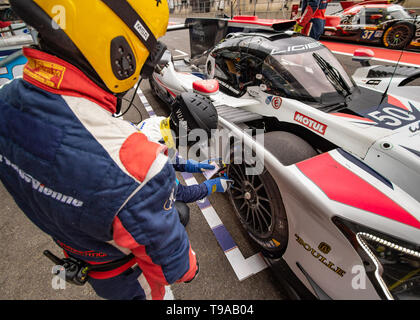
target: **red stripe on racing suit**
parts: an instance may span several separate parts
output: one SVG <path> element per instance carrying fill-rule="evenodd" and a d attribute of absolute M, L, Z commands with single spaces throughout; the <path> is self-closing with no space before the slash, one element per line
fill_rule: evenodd
<path fill-rule="evenodd" d="M 165 293 L 165 289 L 164 286 L 169 284 L 168 280 L 167 280 L 161 265 L 155 263 L 149 255 L 148 255 L 146 246 L 140 244 L 136 241 L 131 233 L 127 231 L 120 219 L 116 216 L 113 226 L 115 243 L 122 247 L 129 248 L 134 255 L 137 263 L 143 271 L 147 281 L 152 291 L 152 299 L 162 299 Z M 189 267 L 180 279 L 175 282 L 183 282 L 193 279 L 197 271 L 197 264 L 196 255 L 189 244 L 188 252 L 189 260 Z"/>
<path fill-rule="evenodd" d="M 308 1 L 304 0 L 302 3 L 302 9 L 303 13 L 301 17 L 297 20 L 298 24 L 304 27 L 313 19 L 320 19 L 325 20 L 325 15 L 326 9 L 328 2 L 327 0 L 310 0 Z"/>

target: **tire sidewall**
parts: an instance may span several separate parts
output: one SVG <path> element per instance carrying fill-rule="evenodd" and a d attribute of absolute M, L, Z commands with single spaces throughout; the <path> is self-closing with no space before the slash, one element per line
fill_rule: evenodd
<path fill-rule="evenodd" d="M 288 225 L 286 211 L 284 207 L 281 195 L 275 182 L 271 175 L 266 171 L 260 178 L 263 183 L 270 201 L 270 206 L 272 217 L 272 223 L 269 230 L 269 234 L 265 237 L 261 238 L 256 235 L 248 226 L 241 221 L 251 238 L 261 247 L 265 254 L 272 258 L 280 257 L 284 252 L 287 246 L 288 236 Z"/>
<path fill-rule="evenodd" d="M 265 236 L 257 235 L 252 229 L 244 220 L 238 211 L 231 193 L 229 191 L 229 197 L 234 209 L 235 213 L 243 227 L 252 239 L 258 244 L 265 255 L 271 258 L 278 258 L 282 256 L 287 247 L 289 233 L 288 228 L 288 221 L 286 212 L 281 195 L 280 191 L 274 179 L 268 171 L 266 169 L 259 177 L 264 186 L 267 196 L 270 201 L 271 225 Z M 292 134 L 284 132 L 271 133 L 265 134 L 265 139 L 271 145 L 276 147 L 270 150 L 283 164 L 288 165 L 292 162 L 296 163 L 316 155 L 315 150 L 304 140 Z M 299 153 L 291 156 L 289 153 L 279 154 L 277 151 L 281 148 L 282 143 L 286 147 L 287 144 L 298 147 L 292 151 Z M 233 154 L 235 146 L 231 147 L 231 157 Z"/>
<path fill-rule="evenodd" d="M 406 47 L 410 43 L 413 36 L 414 32 L 413 26 L 410 23 L 406 22 L 397 22 L 386 29 L 382 38 L 382 42 L 383 44 L 386 48 L 395 49 L 401 49 Z M 399 46 L 394 46 L 388 43 L 387 38 L 389 34 L 392 30 L 397 28 L 402 25 L 407 27 L 409 31 L 409 33 L 408 40 L 404 43 L 397 45 Z"/>

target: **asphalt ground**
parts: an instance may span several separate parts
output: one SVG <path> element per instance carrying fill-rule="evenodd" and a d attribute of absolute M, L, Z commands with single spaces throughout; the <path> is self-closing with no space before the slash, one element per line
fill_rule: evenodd
<path fill-rule="evenodd" d="M 101 300 L 94 292 L 89 285 L 82 287 L 67 284 L 65 289 L 53 289 L 52 262 L 41 253 L 47 249 L 61 257 L 61 251 L 48 236 L 43 233 L 29 221 L 17 206 L 1 184 L 0 185 L 0 300 Z M 191 214 L 190 221 L 186 229 L 189 235 L 192 246 L 197 254 L 200 265 L 200 272 L 197 278 L 189 284 L 175 284 L 170 287 L 176 300 L 283 300 L 285 296 L 282 288 L 271 270 L 267 268 L 241 281 L 237 277 L 197 204 L 190 204 Z M 209 197 L 210 201 L 223 223 L 245 258 L 258 253 L 258 249 L 242 229 L 235 216 L 227 195 L 221 194 L 214 194 Z M 181 54 L 178 50 L 188 53 L 189 49 L 188 35 L 186 31 L 173 31 L 162 38 L 174 55 Z M 168 115 L 169 107 L 155 99 L 151 92 L 148 81 L 143 81 L 140 88 L 157 115 Z M 149 116 L 138 97 L 134 98 L 134 106 L 123 116 L 127 120 L 136 123 Z M 352 61 L 350 56 L 336 55 L 350 75 L 360 64 Z M 132 91 L 127 94 L 124 110 L 134 91 Z M 202 181 L 202 177 L 195 175 L 197 181 Z M 179 175 L 180 183 L 184 183 L 183 178 Z"/>

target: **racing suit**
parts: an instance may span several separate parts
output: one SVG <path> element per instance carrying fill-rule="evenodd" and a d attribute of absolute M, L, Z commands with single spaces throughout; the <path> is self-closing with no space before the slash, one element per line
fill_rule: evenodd
<path fill-rule="evenodd" d="M 302 15 L 297 21 L 298 24 L 303 27 L 302 34 L 309 36 L 318 41 L 324 30 L 325 24 L 325 13 L 329 0 L 302 0 Z"/>
<path fill-rule="evenodd" d="M 176 179 L 178 186 L 176 195 L 175 197 L 177 201 L 181 201 L 186 203 L 190 203 L 198 201 L 208 196 L 208 189 L 205 183 L 188 186 L 183 185 Z M 146 135 L 150 141 L 164 144 L 164 140 L 160 129 L 160 125 L 162 121 L 166 119 L 165 117 L 151 117 L 141 122 L 138 127 L 140 131 Z M 175 171 L 185 172 L 185 161 L 176 156 L 173 162 L 173 164 Z"/>
<path fill-rule="evenodd" d="M 0 91 L 0 179 L 19 207 L 41 230 L 50 235 L 66 254 L 93 264 L 98 264 L 118 260 L 130 254 L 134 255 L 133 259 L 115 270 L 90 272 L 88 280 L 98 295 L 106 299 L 162 299 L 165 293 L 165 286 L 177 282 L 189 281 L 194 278 L 198 268 L 196 257 L 174 206 L 176 190 L 175 173 L 166 155 L 165 147 L 150 141 L 126 121 L 112 117 L 116 110 L 116 97 L 100 88 L 76 67 L 56 57 L 32 48 L 24 48 L 24 54 L 29 59 L 24 69 L 24 77 L 5 85 Z"/>

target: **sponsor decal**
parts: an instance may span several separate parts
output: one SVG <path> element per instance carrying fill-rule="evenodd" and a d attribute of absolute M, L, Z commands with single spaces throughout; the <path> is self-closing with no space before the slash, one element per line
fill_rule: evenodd
<path fill-rule="evenodd" d="M 236 94 L 240 94 L 240 91 L 239 91 L 235 89 L 234 88 L 223 81 L 219 79 L 218 78 L 219 83 L 227 89 L 231 91 Z"/>
<path fill-rule="evenodd" d="M 410 132 L 415 133 L 419 131 L 420 131 L 420 122 L 416 122 L 418 123 L 412 124 L 409 128 Z"/>
<path fill-rule="evenodd" d="M 19 168 L 16 164 L 12 163 L 9 159 L 4 156 L 0 154 L 0 163 L 2 163 L 16 171 L 16 172 L 21 179 L 32 187 L 32 189 L 36 191 L 45 196 L 60 202 L 66 204 L 76 207 L 83 207 L 83 202 L 70 196 L 64 195 L 46 186 L 42 183 L 31 176 Z"/>
<path fill-rule="evenodd" d="M 361 34 L 361 39 L 365 40 L 369 40 L 374 36 L 375 32 L 374 30 L 364 30 Z"/>
<path fill-rule="evenodd" d="M 373 120 L 378 124 L 375 125 L 382 128 L 394 130 L 412 124 L 420 119 L 420 111 L 414 105 L 409 102 L 410 109 L 395 98 L 388 97 L 388 101 L 380 105 L 365 111 L 361 112 L 363 116 Z"/>
<path fill-rule="evenodd" d="M 381 81 L 382 80 L 370 80 L 366 82 L 366 84 L 371 85 L 379 85 Z"/>
<path fill-rule="evenodd" d="M 144 27 L 139 20 L 137 20 L 134 26 L 135 30 L 137 30 L 137 31 L 145 41 L 147 41 L 150 35 Z"/>
<path fill-rule="evenodd" d="M 273 98 L 273 96 L 268 96 L 265 101 L 265 102 L 268 106 L 271 102 Z"/>
<path fill-rule="evenodd" d="M 382 37 L 383 33 L 383 30 L 378 30 L 380 31 L 376 31 L 374 35 L 375 39 L 376 38 Z"/>
<path fill-rule="evenodd" d="M 286 49 L 282 50 L 274 49 L 271 51 L 271 55 L 289 53 L 307 51 L 314 49 L 324 45 L 320 42 L 314 42 L 308 44 L 300 45 L 288 46 Z"/>
<path fill-rule="evenodd" d="M 327 125 L 326 125 L 298 112 L 295 112 L 294 119 L 297 122 L 302 124 L 310 129 L 323 135 L 324 135 L 327 128 Z"/>
<path fill-rule="evenodd" d="M 108 254 L 101 252 L 96 252 L 92 250 L 88 251 L 81 251 L 73 248 L 69 246 L 58 240 L 56 240 L 57 244 L 61 247 L 68 252 L 79 255 L 89 257 L 97 257 L 95 258 L 106 257 L 107 255 Z"/>
<path fill-rule="evenodd" d="M 361 34 L 361 38 L 365 40 L 372 40 L 372 38 L 378 38 L 382 37 L 384 31 L 382 30 L 377 30 L 377 27 L 365 27 L 365 31 L 364 29 Z"/>
<path fill-rule="evenodd" d="M 326 243 L 325 242 L 321 242 L 318 247 L 318 248 L 322 253 L 327 254 L 331 251 L 331 247 Z"/>
<path fill-rule="evenodd" d="M 295 234 L 296 240 L 302 247 L 316 259 L 319 261 L 329 269 L 341 277 L 343 277 L 346 272 L 341 267 L 337 266 L 331 261 L 321 254 L 320 252 L 327 254 L 330 252 L 331 248 L 329 245 L 323 242 L 318 246 L 318 251 L 310 245 L 303 240 L 299 235 Z"/>
<path fill-rule="evenodd" d="M 60 89 L 60 88 L 66 69 L 65 67 L 54 63 L 37 59 L 28 58 L 28 62 L 24 69 L 24 74 L 33 79 L 45 85 L 54 89 Z"/>
<path fill-rule="evenodd" d="M 279 109 L 281 106 L 282 102 L 282 98 L 280 97 L 274 97 L 271 102 L 273 108 L 275 109 Z"/>

